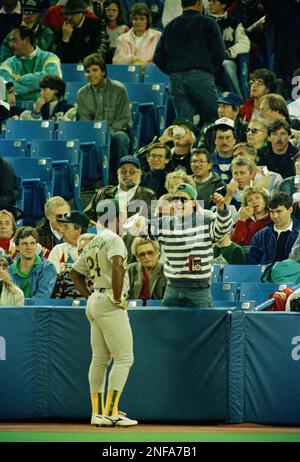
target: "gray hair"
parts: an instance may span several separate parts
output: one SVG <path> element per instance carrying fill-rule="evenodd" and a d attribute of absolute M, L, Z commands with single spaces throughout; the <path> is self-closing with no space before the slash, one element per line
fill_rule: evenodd
<path fill-rule="evenodd" d="M 64 206 L 68 206 L 70 207 L 69 203 L 62 197 L 60 196 L 52 196 L 54 197 L 50 197 L 46 202 L 44 206 L 45 215 L 48 216 L 54 208 Z"/>
<path fill-rule="evenodd" d="M 140 237 L 136 237 L 133 241 L 131 247 L 131 251 L 134 257 L 135 256 L 136 258 L 137 254 L 137 250 L 140 245 L 143 245 L 151 243 L 153 246 L 154 250 L 158 253 L 160 252 L 160 248 L 159 243 L 155 240 L 153 240 L 145 238 Z"/>

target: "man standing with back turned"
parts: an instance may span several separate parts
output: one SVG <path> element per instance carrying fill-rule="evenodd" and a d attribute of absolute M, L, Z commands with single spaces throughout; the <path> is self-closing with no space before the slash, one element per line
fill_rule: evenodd
<path fill-rule="evenodd" d="M 174 103 L 177 116 L 185 118 L 192 121 L 194 115 L 199 114 L 201 125 L 211 123 L 217 119 L 216 88 L 214 82 L 214 74 L 220 69 L 225 58 L 225 48 L 218 25 L 214 20 L 201 14 L 202 8 L 202 0 L 182 0 L 183 14 L 172 21 L 167 25 L 156 48 L 154 56 L 154 63 L 164 72 L 170 75 L 170 91 L 174 99 Z"/>

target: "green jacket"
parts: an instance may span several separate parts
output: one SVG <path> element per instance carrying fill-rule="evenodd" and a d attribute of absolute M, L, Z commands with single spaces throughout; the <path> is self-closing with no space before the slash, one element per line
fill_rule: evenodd
<path fill-rule="evenodd" d="M 62 77 L 61 65 L 60 60 L 55 54 L 50 52 L 41 50 L 37 45 L 31 56 L 23 57 L 13 56 L 5 60 L 0 67 L 0 76 L 4 78 L 7 81 L 14 83 L 17 99 L 22 100 L 34 100 L 39 96 L 40 92 L 39 81 L 48 74 L 54 74 Z"/>
<path fill-rule="evenodd" d="M 55 52 L 56 48 L 54 42 L 54 33 L 51 28 L 45 26 L 39 23 L 35 29 L 34 28 L 35 43 L 40 49 L 46 51 Z M 14 55 L 13 54 L 10 47 L 10 33 L 5 38 L 2 44 L 2 52 L 1 50 L 2 56 L 1 62 Z"/>

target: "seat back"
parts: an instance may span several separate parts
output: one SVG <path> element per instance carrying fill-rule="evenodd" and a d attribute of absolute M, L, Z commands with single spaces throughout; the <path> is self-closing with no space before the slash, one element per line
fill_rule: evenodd
<path fill-rule="evenodd" d="M 52 140 L 54 136 L 55 122 L 51 120 L 48 121 L 44 120 L 24 120 L 8 119 L 5 126 L 4 139 L 10 140 L 21 139 L 19 138 L 25 139 L 29 142 L 34 138 L 45 139 Z"/>
<path fill-rule="evenodd" d="M 76 299 L 76 302 L 75 300 L 71 299 L 63 299 L 41 298 L 35 298 L 33 299 L 25 299 L 25 305 L 38 306 L 43 306 L 64 307 L 79 306 L 83 307 L 86 306 L 86 300 L 84 299 Z M 74 300 L 75 301 L 75 305 L 73 305 Z"/>
<path fill-rule="evenodd" d="M 137 65 L 129 64 L 131 65 L 123 64 L 107 64 L 106 67 L 107 71 L 107 75 L 109 79 L 116 80 L 125 83 L 141 83 L 141 66 Z"/>
<path fill-rule="evenodd" d="M 83 65 L 80 62 L 79 64 L 75 63 L 62 63 L 61 66 L 64 81 L 67 82 L 81 82 L 82 84 L 87 83 L 87 81 Z"/>
<path fill-rule="evenodd" d="M 0 155 L 3 157 L 16 157 L 18 156 L 23 157 L 27 156 L 27 140 L 25 139 L 15 139 L 11 140 L 5 139 L 0 139 Z"/>
<path fill-rule="evenodd" d="M 130 128 L 131 140 L 131 151 L 134 152 L 139 149 L 140 145 L 141 127 L 141 114 L 139 109 L 139 105 L 140 106 L 138 102 L 131 102 L 130 105 L 132 124 Z"/>
<path fill-rule="evenodd" d="M 66 81 L 66 88 L 65 97 L 70 103 L 74 104 L 76 103 L 77 95 L 78 90 L 84 86 L 85 84 L 84 82 L 80 81 Z"/>
<path fill-rule="evenodd" d="M 264 270 L 265 266 L 261 265 L 224 265 L 223 272 L 223 277 L 222 282 L 235 282 L 239 283 L 246 282 L 261 282 L 261 276 Z"/>
<path fill-rule="evenodd" d="M 240 288 L 240 301 L 245 301 L 254 300 L 258 304 L 262 303 L 267 300 L 272 293 L 279 290 L 282 290 L 287 287 L 287 284 L 272 283 L 250 282 L 242 282 Z"/>
<path fill-rule="evenodd" d="M 212 296 L 213 300 L 224 301 L 232 301 L 236 300 L 237 294 L 237 283 L 233 282 L 228 283 L 216 282 L 211 284 L 211 288 Z"/>
<path fill-rule="evenodd" d="M 53 194 L 64 197 L 67 200 L 74 198 L 76 208 L 82 209 L 80 197 L 82 162 L 82 154 L 80 147 L 79 140 L 45 140 L 33 139 L 31 144 L 30 157 L 33 158 L 40 158 L 46 156 L 51 157 L 53 161 L 54 177 L 54 189 Z"/>
<path fill-rule="evenodd" d="M 158 83 L 162 83 L 166 85 L 167 87 L 169 84 L 169 75 L 166 74 L 159 69 L 156 65 L 152 64 L 147 64 L 144 69 L 144 83 L 152 83 L 150 84 Z"/>
<path fill-rule="evenodd" d="M 105 121 L 98 122 L 90 121 L 60 121 L 58 124 L 57 135 L 57 139 L 62 140 L 66 140 L 79 139 L 81 149 L 83 153 L 82 176 L 82 185 L 86 185 L 97 181 L 102 177 L 103 184 L 105 185 L 109 184 L 109 171 L 110 149 L 110 135 L 107 122 Z"/>

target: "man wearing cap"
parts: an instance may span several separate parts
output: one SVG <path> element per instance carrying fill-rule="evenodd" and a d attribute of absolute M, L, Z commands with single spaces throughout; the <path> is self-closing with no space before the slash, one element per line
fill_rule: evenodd
<path fill-rule="evenodd" d="M 34 32 L 25 26 L 21 26 L 12 30 L 10 34 L 10 45 L 14 55 L 3 62 L 0 67 L 0 74 L 6 81 L 14 83 L 17 99 L 28 100 L 34 100 L 39 96 L 40 92 L 39 82 L 45 76 L 51 74 L 62 76 L 60 61 L 58 57 L 53 53 L 42 50 L 35 44 Z"/>
<path fill-rule="evenodd" d="M 80 235 L 86 233 L 89 223 L 89 218 L 82 212 L 72 210 L 59 219 L 58 217 L 57 221 L 61 226 L 61 230 L 64 242 L 60 244 L 55 245 L 51 251 L 48 260 L 54 264 L 58 275 L 55 287 L 53 293 L 53 298 L 73 299 L 80 298 L 81 294 L 75 287 L 73 282 L 70 278 L 69 274 L 73 264 L 78 259 L 78 254 L 77 241 Z"/>
<path fill-rule="evenodd" d="M 86 8 L 81 0 L 67 0 L 64 8 L 62 12 L 65 17 L 65 21 L 62 27 L 56 34 L 56 39 L 57 53 L 63 63 L 80 63 L 85 57 L 94 52 L 100 52 L 105 60 L 109 46 L 109 39 L 105 25 L 104 20 L 94 19 L 86 16 Z"/>
<path fill-rule="evenodd" d="M 182 0 L 183 14 L 169 22 L 164 30 L 156 48 L 153 61 L 163 72 L 170 75 L 170 92 L 173 96 L 176 114 L 192 121 L 195 114 L 199 114 L 201 125 L 213 123 L 217 116 L 216 105 L 217 94 L 214 81 L 214 77 L 221 68 L 225 55 L 225 50 L 219 27 L 213 19 L 201 14 L 202 0 Z"/>
<path fill-rule="evenodd" d="M 85 246 L 81 255 L 74 264 L 70 274 L 76 287 L 87 300 L 86 314 L 90 323 L 91 333 L 92 359 L 88 375 L 92 408 L 91 424 L 96 426 L 117 427 L 135 426 L 138 422 L 119 412 L 118 405 L 121 394 L 125 386 L 130 369 L 133 363 L 133 345 L 132 334 L 126 307 L 126 297 L 129 285 L 128 276 L 125 269 L 126 265 L 127 253 L 124 243 L 118 235 L 120 214 L 119 202 L 114 199 L 105 200 L 97 206 L 97 236 Z M 113 358 L 113 364 L 109 374 L 106 401 L 104 397 L 107 369 Z M 86 286 L 85 281 L 87 277 L 92 279 L 94 291 L 92 295 Z"/>
<path fill-rule="evenodd" d="M 164 272 L 167 279 L 167 285 L 162 304 L 164 306 L 182 306 L 207 307 L 211 306 L 210 280 L 212 269 L 213 250 L 212 249 L 213 243 L 219 241 L 224 235 L 230 231 L 232 224 L 231 214 L 225 204 L 223 196 L 217 193 L 213 193 L 213 200 L 216 206 L 216 215 L 210 212 L 200 208 L 197 202 L 197 192 L 190 184 L 182 183 L 176 186 L 173 196 L 172 203 L 174 210 L 174 216 L 164 215 L 159 219 L 155 219 L 148 223 L 148 228 L 151 237 L 157 239 L 164 253 L 165 259 Z M 138 234 L 145 230 L 146 219 L 140 218 L 137 222 L 137 228 L 132 230 Z"/>
<path fill-rule="evenodd" d="M 46 51 L 55 52 L 54 38 L 54 34 L 52 30 L 42 24 L 41 19 L 41 13 L 43 10 L 43 6 L 41 2 L 37 0 L 26 0 L 22 7 L 22 24 L 32 30 L 33 30 L 35 38 L 35 44 L 42 50 Z M 12 56 L 12 51 L 10 48 L 10 37 L 11 36 L 7 35 L 2 45 L 2 60 L 4 60 L 11 56 Z"/>
<path fill-rule="evenodd" d="M 54 265 L 50 262 L 44 259 L 41 259 L 37 254 L 38 233 L 34 228 L 25 226 L 17 229 L 15 236 L 15 241 L 16 249 L 19 254 L 17 258 L 14 262 L 8 269 L 14 283 L 23 290 L 25 298 L 30 298 L 34 299 L 51 297 L 55 285 L 57 274 Z"/>
<path fill-rule="evenodd" d="M 213 167 L 212 171 L 218 173 L 222 179 L 225 183 L 229 183 L 232 177 L 230 168 L 233 157 L 233 148 L 236 142 L 236 137 L 234 123 L 231 119 L 224 117 L 215 121 L 215 152 L 212 153 Z"/>
<path fill-rule="evenodd" d="M 0 15 L 0 46 L 7 34 L 9 34 L 12 29 L 21 25 L 22 20 L 21 3 L 19 0 L 2 0 L 1 4 Z"/>
<path fill-rule="evenodd" d="M 151 202 L 156 199 L 155 194 L 152 190 L 145 187 L 140 186 L 141 176 L 142 172 L 141 171 L 140 163 L 137 157 L 129 155 L 121 158 L 117 170 L 119 184 L 116 186 L 105 186 L 101 188 L 96 192 L 91 201 L 86 208 L 85 212 L 92 220 L 96 221 L 97 219 L 96 209 L 99 202 L 105 199 L 117 199 L 122 210 L 127 210 L 127 216 L 129 217 L 136 213 L 141 207 L 147 212 L 144 208 L 150 210 Z"/>

